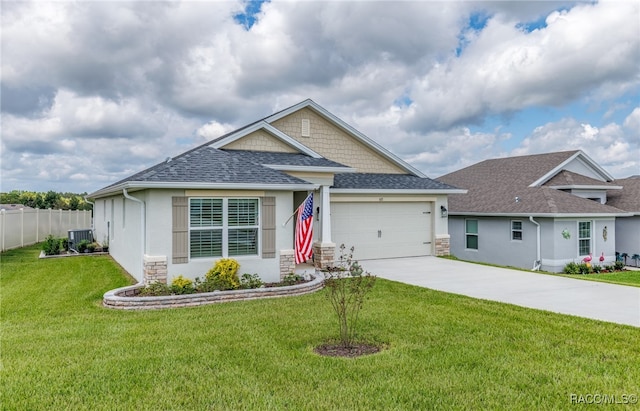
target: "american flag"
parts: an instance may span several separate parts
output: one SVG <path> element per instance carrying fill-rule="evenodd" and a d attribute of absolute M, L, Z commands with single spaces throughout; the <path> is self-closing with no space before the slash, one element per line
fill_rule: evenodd
<path fill-rule="evenodd" d="M 295 260 L 296 264 L 302 263 L 312 257 L 313 223 L 313 194 L 309 194 L 303 203 L 299 207 L 297 211 L 297 217 L 295 231 Z"/>

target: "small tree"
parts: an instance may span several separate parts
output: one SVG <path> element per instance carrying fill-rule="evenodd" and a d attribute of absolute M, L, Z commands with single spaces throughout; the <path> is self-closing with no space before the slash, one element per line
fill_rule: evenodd
<path fill-rule="evenodd" d="M 327 290 L 326 294 L 338 319 L 341 345 L 346 348 L 351 347 L 355 341 L 356 332 L 359 313 L 362 307 L 366 294 L 371 290 L 375 283 L 376 277 L 367 272 L 363 272 L 362 267 L 353 258 L 354 247 L 351 247 L 347 255 L 345 251 L 345 244 L 340 245 L 340 255 L 337 266 L 329 268 L 325 274 L 325 279 L 324 283 Z"/>

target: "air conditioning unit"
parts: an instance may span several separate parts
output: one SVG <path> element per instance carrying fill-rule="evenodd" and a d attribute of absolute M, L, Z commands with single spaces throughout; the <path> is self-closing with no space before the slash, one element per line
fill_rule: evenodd
<path fill-rule="evenodd" d="M 77 247 L 81 241 L 86 240 L 89 242 L 94 242 L 92 230 L 88 229 L 84 229 L 82 230 L 68 230 L 68 237 L 69 249 L 78 252 Z"/>

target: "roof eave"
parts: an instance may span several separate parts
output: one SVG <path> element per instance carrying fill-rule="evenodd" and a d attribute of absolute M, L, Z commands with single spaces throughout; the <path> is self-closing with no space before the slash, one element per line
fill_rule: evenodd
<path fill-rule="evenodd" d="M 537 180 L 530 184 L 529 187 L 536 187 L 541 185 L 548 181 L 559 172 L 568 164 L 575 159 L 579 157 L 591 167 L 604 178 L 608 181 L 613 181 L 614 179 L 612 175 L 607 172 L 581 150 L 578 150 L 572 155 L 563 161 L 555 167 L 549 171 Z"/>
<path fill-rule="evenodd" d="M 619 190 L 623 188 L 622 186 L 594 185 L 553 185 L 547 187 L 551 188 L 558 190 L 567 189 L 593 190 Z"/>
<path fill-rule="evenodd" d="M 330 194 L 436 194 L 440 195 L 447 194 L 463 194 L 467 193 L 467 190 L 457 189 L 358 189 L 336 188 L 330 188 Z"/>
<path fill-rule="evenodd" d="M 559 218 L 583 218 L 606 217 L 628 217 L 633 216 L 633 213 L 622 212 L 620 213 L 545 213 L 535 212 L 531 213 L 523 212 L 513 213 L 481 212 L 462 212 L 449 210 L 449 216 L 456 216 L 501 217 L 536 217 Z"/>
<path fill-rule="evenodd" d="M 122 188 L 131 189 L 186 189 L 219 190 L 261 190 L 270 191 L 274 190 L 285 191 L 295 191 L 314 190 L 318 189 L 321 185 L 311 183 L 301 184 L 269 184 L 247 183 L 219 183 L 197 182 L 156 182 L 134 181 L 130 181 L 100 190 L 85 196 L 94 199 L 108 196 L 122 192 Z"/>
<path fill-rule="evenodd" d="M 322 158 L 322 156 L 313 150 L 290 137 L 274 127 L 270 124 L 264 121 L 260 121 L 246 128 L 241 129 L 221 139 L 214 140 L 210 145 L 213 148 L 222 149 L 227 145 L 244 137 L 249 134 L 261 129 L 263 129 L 288 145 L 296 149 L 300 152 L 308 155 L 314 158 Z"/>

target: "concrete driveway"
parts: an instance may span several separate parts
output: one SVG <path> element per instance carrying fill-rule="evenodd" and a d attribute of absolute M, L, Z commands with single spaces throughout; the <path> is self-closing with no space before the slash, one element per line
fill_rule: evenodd
<path fill-rule="evenodd" d="M 433 257 L 405 258 L 361 261 L 365 270 L 379 277 L 404 283 L 457 294 L 565 314 L 640 327 L 640 288 L 567 278 L 475 264 Z"/>

